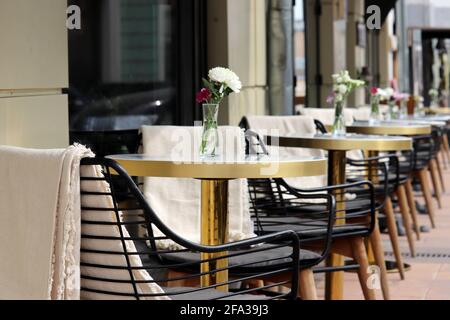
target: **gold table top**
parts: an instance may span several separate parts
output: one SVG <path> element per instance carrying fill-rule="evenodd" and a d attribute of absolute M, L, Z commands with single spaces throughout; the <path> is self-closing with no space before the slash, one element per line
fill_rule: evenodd
<path fill-rule="evenodd" d="M 442 122 L 450 122 L 450 115 L 440 114 L 442 115 L 432 115 L 420 116 L 416 116 L 409 118 L 407 119 L 409 120 L 418 121 L 422 121 L 429 122 L 427 121 L 435 122 L 433 121 Z"/>
<path fill-rule="evenodd" d="M 128 155 L 113 155 L 106 157 L 117 161 L 131 176 L 168 177 L 178 178 L 215 179 L 266 178 L 282 178 L 306 176 L 317 176 L 326 174 L 327 166 L 327 162 L 325 158 L 312 157 L 297 157 L 278 159 L 277 157 L 265 156 L 253 156 L 235 160 L 229 160 L 224 158 L 218 157 L 207 159 L 173 159 L 169 157 L 151 157 L 139 154 L 130 154 Z"/>
<path fill-rule="evenodd" d="M 430 124 L 410 122 L 405 120 L 401 121 L 383 121 L 378 124 L 370 124 L 366 121 L 358 121 L 353 123 L 352 125 L 346 126 L 348 132 L 361 134 L 378 135 L 389 135 L 410 136 L 431 134 L 432 129 Z"/>
<path fill-rule="evenodd" d="M 426 108 L 426 111 L 432 114 L 450 114 L 450 108 Z"/>
<path fill-rule="evenodd" d="M 392 120 L 389 122 L 396 123 L 405 123 L 405 122 L 409 124 L 418 124 L 429 125 L 433 127 L 444 127 L 448 124 L 447 123 L 446 121 L 433 119 L 427 118 L 420 118 L 416 117 L 418 118 L 410 118 L 403 120 Z"/>
<path fill-rule="evenodd" d="M 348 134 L 344 136 L 334 136 L 330 134 L 302 135 L 300 134 L 292 134 L 278 137 L 276 136 L 267 136 L 268 142 L 270 144 L 274 144 L 277 139 L 280 147 L 290 147 L 309 148 L 322 149 L 332 151 L 349 151 L 354 150 L 377 151 L 412 150 L 412 139 L 406 137 L 386 136 L 365 135 L 355 134 Z"/>

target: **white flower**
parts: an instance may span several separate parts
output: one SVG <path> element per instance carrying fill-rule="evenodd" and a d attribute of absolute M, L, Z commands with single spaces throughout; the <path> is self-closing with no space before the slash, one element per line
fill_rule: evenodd
<path fill-rule="evenodd" d="M 242 84 L 239 78 L 234 72 L 229 69 L 220 67 L 217 67 L 210 70 L 208 75 L 211 81 L 224 84 L 234 92 L 239 93 L 242 88 Z"/>
<path fill-rule="evenodd" d="M 242 88 L 242 84 L 239 79 L 233 79 L 228 82 L 226 82 L 227 85 L 233 92 L 238 93 L 239 93 Z"/>
<path fill-rule="evenodd" d="M 335 102 L 342 102 L 344 99 L 344 95 L 340 93 L 337 93 L 335 96 Z"/>
<path fill-rule="evenodd" d="M 332 76 L 333 82 L 334 84 L 338 84 L 342 83 L 342 77 L 338 74 L 333 74 Z"/>
<path fill-rule="evenodd" d="M 439 93 L 437 89 L 433 89 L 433 88 L 429 90 L 429 95 L 433 98 L 438 97 Z"/>
<path fill-rule="evenodd" d="M 384 93 L 383 97 L 387 99 L 389 99 L 394 95 L 394 91 L 393 89 L 389 87 L 389 88 L 384 89 L 383 91 Z"/>
<path fill-rule="evenodd" d="M 386 91 L 380 88 L 378 88 L 377 91 L 376 95 L 379 97 L 384 98 L 386 93 L 384 92 Z"/>
<path fill-rule="evenodd" d="M 344 95 L 345 94 L 347 93 L 348 87 L 344 84 L 342 84 L 338 86 L 338 91 L 339 93 Z"/>
<path fill-rule="evenodd" d="M 344 82 L 348 82 L 352 80 L 350 76 L 348 71 L 346 69 L 342 74 L 343 83 Z"/>

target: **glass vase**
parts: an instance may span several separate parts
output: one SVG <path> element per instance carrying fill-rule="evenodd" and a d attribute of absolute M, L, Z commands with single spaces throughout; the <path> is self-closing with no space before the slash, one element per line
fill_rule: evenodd
<path fill-rule="evenodd" d="M 379 105 L 379 97 L 377 96 L 372 96 L 371 99 L 371 111 L 369 119 L 369 124 L 372 125 L 379 123 L 382 120 Z"/>
<path fill-rule="evenodd" d="M 414 110 L 414 116 L 418 116 L 420 117 L 425 115 L 425 113 L 424 108 L 422 102 L 419 101 L 415 101 Z"/>
<path fill-rule="evenodd" d="M 200 149 L 200 155 L 203 157 L 214 157 L 218 155 L 218 145 L 219 141 L 218 130 L 218 120 L 219 104 L 203 104 L 203 122 L 202 139 Z"/>
<path fill-rule="evenodd" d="M 401 102 L 399 114 L 399 118 L 402 119 L 406 119 L 408 116 L 408 111 L 407 102 L 406 100 L 402 100 Z"/>
<path fill-rule="evenodd" d="M 396 109 L 397 109 L 396 101 L 394 100 L 390 100 L 388 103 L 388 111 L 386 114 L 385 120 L 388 121 L 392 120 L 397 119 Z"/>
<path fill-rule="evenodd" d="M 339 102 L 335 103 L 335 117 L 332 130 L 332 135 L 335 136 L 342 136 L 346 135 L 346 127 L 344 115 L 344 103 L 342 102 Z"/>
<path fill-rule="evenodd" d="M 434 97 L 433 99 L 432 97 L 431 104 L 431 108 L 438 108 L 439 106 L 439 101 L 438 97 Z"/>

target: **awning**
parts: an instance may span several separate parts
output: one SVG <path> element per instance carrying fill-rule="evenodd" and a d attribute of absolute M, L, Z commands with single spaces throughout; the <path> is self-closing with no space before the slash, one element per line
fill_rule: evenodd
<path fill-rule="evenodd" d="M 365 18 L 366 22 L 369 16 L 367 13 L 367 9 L 369 6 L 376 5 L 380 7 L 381 11 L 381 26 L 384 23 L 390 11 L 395 7 L 397 0 L 381 0 L 383 1 L 377 0 L 365 0 L 365 9 L 366 14 Z"/>

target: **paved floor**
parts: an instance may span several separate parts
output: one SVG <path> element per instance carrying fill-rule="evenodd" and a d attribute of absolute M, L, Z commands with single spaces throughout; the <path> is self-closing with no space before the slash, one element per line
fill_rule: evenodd
<path fill-rule="evenodd" d="M 437 228 L 428 233 L 422 233 L 422 237 L 420 241 L 416 241 L 416 246 L 417 258 L 410 258 L 406 237 L 400 237 L 402 252 L 404 255 L 404 262 L 411 264 L 411 270 L 405 273 L 406 280 L 401 281 L 398 274 L 389 274 L 389 279 L 391 298 L 397 300 L 450 300 L 450 168 L 445 173 L 445 179 L 447 190 L 443 197 L 443 205 L 442 209 L 437 209 L 437 203 L 435 203 L 436 211 Z M 358 300 L 363 298 L 358 279 L 356 274 L 352 273 L 345 273 L 344 298 L 348 300 Z M 383 235 L 384 245 L 386 253 L 386 259 L 391 260 L 391 247 L 387 235 Z M 323 280 L 318 279 L 317 284 L 319 297 L 323 298 L 323 290 L 324 284 Z M 421 225 L 430 226 L 430 222 L 427 215 L 419 215 Z M 377 291 L 377 298 L 382 299 L 381 291 Z M 417 198 L 419 202 L 423 203 L 423 199 L 419 195 Z"/>

